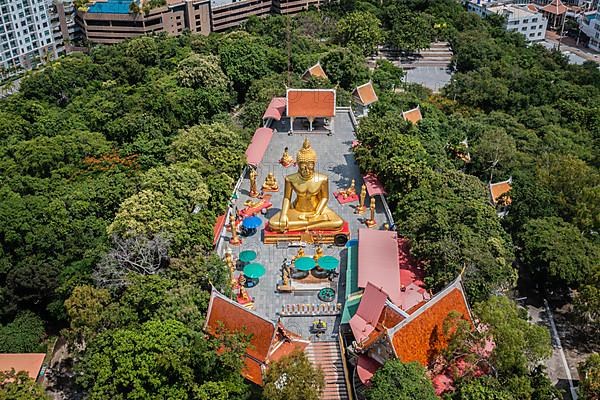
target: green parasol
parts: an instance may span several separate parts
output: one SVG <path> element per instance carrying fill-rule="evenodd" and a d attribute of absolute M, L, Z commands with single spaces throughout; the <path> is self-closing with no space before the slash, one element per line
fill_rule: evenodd
<path fill-rule="evenodd" d="M 314 268 L 316 264 L 313 258 L 309 257 L 299 257 L 301 258 L 297 258 L 294 262 L 294 265 L 297 270 L 304 271 L 309 271 Z"/>
<path fill-rule="evenodd" d="M 257 255 L 255 251 L 251 250 L 245 250 L 239 253 L 239 260 L 244 263 L 247 263 L 252 261 L 256 259 Z"/>
<path fill-rule="evenodd" d="M 339 265 L 339 260 L 332 256 L 323 256 L 319 258 L 317 262 L 320 268 L 321 268 L 328 271 L 335 270 Z"/>
<path fill-rule="evenodd" d="M 243 270 L 244 275 L 249 278 L 254 279 L 260 278 L 261 277 L 265 274 L 266 270 L 265 270 L 264 266 L 258 263 L 252 263 L 247 265 L 246 265 Z"/>

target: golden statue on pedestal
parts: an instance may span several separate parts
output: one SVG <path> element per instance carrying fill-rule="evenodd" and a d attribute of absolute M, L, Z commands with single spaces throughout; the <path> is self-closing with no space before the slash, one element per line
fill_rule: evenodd
<path fill-rule="evenodd" d="M 315 167 L 317 155 L 306 138 L 302 148 L 298 153 L 296 159 L 298 166 L 298 172 L 285 177 L 284 198 L 281 210 L 269 220 L 269 228 L 276 232 L 311 230 L 336 230 L 342 228 L 344 220 L 328 207 L 329 189 L 328 179 L 326 175 L 315 172 Z M 296 193 L 296 198 L 292 203 L 292 193 Z"/>
<path fill-rule="evenodd" d="M 360 197 L 360 202 L 358 207 L 356 208 L 355 213 L 359 214 L 363 214 L 366 210 L 365 202 L 366 196 L 366 186 L 364 183 L 361 188 Z"/>
<path fill-rule="evenodd" d="M 288 151 L 288 147 L 285 147 L 284 152 L 280 160 L 279 161 L 282 166 L 287 167 L 290 165 L 294 163 L 294 162 L 293 158 L 289 155 Z"/>
<path fill-rule="evenodd" d="M 375 211 L 376 207 L 375 198 L 371 196 L 370 203 L 370 218 L 365 221 L 366 226 L 370 228 L 371 228 L 377 224 L 376 220 L 375 219 Z"/>
<path fill-rule="evenodd" d="M 249 196 L 252 197 L 258 197 L 259 193 L 258 193 L 256 181 L 257 173 L 255 169 L 251 167 L 249 175 L 250 183 L 250 187 Z"/>
<path fill-rule="evenodd" d="M 343 199 L 356 195 L 355 180 L 356 179 L 352 179 L 351 181 L 351 185 L 346 189 L 344 190 L 340 190 L 340 194 L 341 194 Z"/>
<path fill-rule="evenodd" d="M 273 173 L 268 173 L 268 174 L 262 186 L 263 191 L 268 192 L 268 191 L 273 192 L 277 192 L 279 189 L 278 183 Z"/>

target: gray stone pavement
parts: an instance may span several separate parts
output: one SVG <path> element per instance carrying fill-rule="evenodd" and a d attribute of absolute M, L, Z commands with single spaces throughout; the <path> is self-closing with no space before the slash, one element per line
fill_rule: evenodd
<path fill-rule="evenodd" d="M 353 204 L 340 205 L 332 194 L 335 190 L 349 186 L 351 179 L 355 178 L 357 190 L 360 191 L 362 180 L 351 149 L 352 142 L 355 138 L 353 126 L 348 112 L 337 112 L 334 124 L 334 134 L 330 136 L 323 133 L 295 133 L 291 137 L 286 133 L 290 126 L 284 122 L 275 126 L 277 131 L 274 135 L 258 169 L 257 185 L 259 189 L 268 173 L 273 172 L 280 186 L 279 192 L 272 193 L 273 208 L 265 216 L 261 216 L 263 223 L 280 210 L 283 197 L 283 188 L 284 176 L 296 172 L 296 166 L 285 168 L 278 163 L 285 147 L 289 147 L 289 153 L 294 157 L 301 147 L 305 137 L 309 139 L 318 156 L 317 171 L 329 175 L 330 194 L 329 207 L 349 223 L 352 238 L 357 238 L 359 228 L 365 227 L 362 223 L 363 216 L 354 215 Z M 264 265 L 267 272 L 260 280 L 257 286 L 247 290 L 255 302 L 255 311 L 274 321 L 278 320 L 283 304 L 322 304 L 317 297 L 317 290 L 292 294 L 276 292 L 276 286 L 281 280 L 280 270 L 283 260 L 296 254 L 297 248 L 280 249 L 273 245 L 264 245 L 261 240 L 261 229 L 254 236 L 244 238 L 241 246 L 230 246 L 236 260 L 239 252 L 248 249 L 255 250 L 258 255 L 255 261 Z M 324 245 L 324 255 L 330 255 L 340 258 L 339 277 L 334 281 L 332 286 L 336 291 L 336 298 L 333 303 L 343 303 L 345 287 L 346 248 Z M 318 317 L 310 316 L 289 316 L 281 318 L 282 323 L 290 330 L 300 334 L 304 337 L 316 340 L 309 332 L 310 324 Z M 332 340 L 338 331 L 340 316 L 319 317 L 327 323 L 328 327 L 326 334 L 321 336 L 320 340 Z M 248 200 L 249 180 L 246 175 L 238 192 L 237 208 L 243 209 L 243 203 Z M 387 221 L 380 199 L 377 198 L 376 219 L 380 226 Z M 304 249 L 307 256 L 314 255 L 314 245 L 309 245 Z M 370 201 L 367 195 L 366 204 Z"/>
<path fill-rule="evenodd" d="M 406 75 L 406 82 L 415 83 L 420 84 L 430 89 L 435 93 L 437 93 L 446 85 L 450 82 L 452 75 L 449 69 L 445 67 L 426 67 L 420 66 L 413 69 L 408 69 L 405 71 Z"/>

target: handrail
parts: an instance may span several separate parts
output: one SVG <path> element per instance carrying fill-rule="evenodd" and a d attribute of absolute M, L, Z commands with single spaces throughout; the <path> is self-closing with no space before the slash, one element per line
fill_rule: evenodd
<path fill-rule="evenodd" d="M 352 386 L 351 388 L 349 373 L 347 366 L 346 354 L 343 339 L 341 333 L 342 332 L 338 332 L 338 339 L 340 348 L 340 352 L 342 360 L 341 359 L 344 372 L 345 384 L 348 395 L 349 400 L 354 400 Z"/>

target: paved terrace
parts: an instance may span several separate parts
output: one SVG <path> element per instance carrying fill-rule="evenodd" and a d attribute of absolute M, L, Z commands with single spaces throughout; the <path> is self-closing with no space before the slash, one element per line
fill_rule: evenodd
<path fill-rule="evenodd" d="M 348 112 L 338 111 L 335 119 L 333 135 L 329 136 L 322 132 L 316 133 L 300 132 L 288 135 L 289 121 L 285 119 L 273 126 L 276 131 L 258 169 L 257 185 L 259 190 L 268 172 L 273 172 L 279 184 L 279 192 L 272 193 L 273 208 L 263 218 L 263 229 L 265 221 L 279 211 L 282 203 L 284 176 L 296 172 L 296 166 L 285 168 L 278 163 L 285 147 L 289 147 L 289 153 L 294 157 L 302 145 L 304 138 L 308 137 L 318 156 L 316 170 L 329 176 L 330 192 L 329 207 L 349 223 L 352 238 L 357 239 L 359 228 L 364 227 L 363 218 L 368 217 L 369 211 L 361 216 L 354 214 L 354 203 L 340 205 L 333 195 L 333 191 L 350 186 L 351 179 L 356 179 L 356 187 L 358 193 L 363 183 L 351 149 L 352 142 L 355 138 L 354 128 Z M 267 271 L 256 287 L 247 289 L 255 302 L 255 311 L 275 321 L 279 318 L 279 314 L 284 304 L 323 304 L 317 297 L 317 291 L 289 293 L 277 293 L 276 286 L 281 280 L 281 265 L 285 258 L 291 259 L 297 252 L 297 248 L 278 249 L 275 245 L 264 245 L 261 240 L 261 230 L 252 236 L 243 238 L 242 246 L 231 246 L 235 259 L 241 250 L 254 249 L 258 255 L 255 261 L 264 265 Z M 324 254 L 334 256 L 340 259 L 339 277 L 334 280 L 331 286 L 336 290 L 336 299 L 331 304 L 344 303 L 346 258 L 347 248 L 323 245 Z M 292 331 L 312 340 L 317 340 L 309 331 L 311 324 L 318 317 L 310 316 L 288 316 L 281 318 L 283 324 Z M 328 327 L 326 334 L 321 336 L 320 340 L 335 340 L 337 336 L 341 316 L 319 317 L 326 322 Z M 236 206 L 241 210 L 245 201 L 249 199 L 249 179 L 246 175 L 239 190 Z M 376 219 L 379 227 L 387 221 L 381 201 L 377 197 Z M 313 256 L 315 248 L 312 244 L 305 247 L 306 256 Z M 368 195 L 365 203 L 368 208 L 369 200 Z"/>

